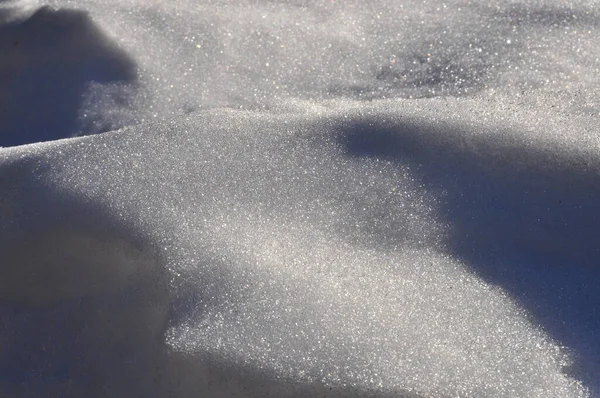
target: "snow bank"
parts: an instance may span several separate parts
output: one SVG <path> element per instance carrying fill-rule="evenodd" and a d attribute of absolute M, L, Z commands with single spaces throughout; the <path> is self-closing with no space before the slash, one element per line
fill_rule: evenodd
<path fill-rule="evenodd" d="M 599 342 L 597 241 L 600 183 L 596 61 L 598 29 L 594 4 L 426 3 L 417 6 L 395 2 L 186 2 L 52 2 L 68 9 L 37 9 L 37 2 L 12 6 L 0 31 L 0 45 L 10 56 L 0 67 L 0 81 L 11 96 L 0 98 L 0 132 L 5 145 L 91 134 L 122 127 L 104 134 L 0 149 L 0 396 L 239 396 L 590 397 L 598 396 Z M 58 49 L 49 56 L 42 38 Z M 59 135 L 40 136 L 46 125 Z M 3 76 L 2 71 L 21 74 L 21 80 Z M 13 45 L 17 37 L 31 46 Z"/>

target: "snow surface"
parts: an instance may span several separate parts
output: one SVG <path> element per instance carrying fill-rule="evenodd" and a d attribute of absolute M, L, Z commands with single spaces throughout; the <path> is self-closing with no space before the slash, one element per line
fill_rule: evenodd
<path fill-rule="evenodd" d="M 600 397 L 600 275 L 598 230 L 600 226 L 600 5 L 594 1 L 499 1 L 209 0 L 205 1 L 105 0 L 0 1 L 0 147 L 0 342 L 0 397 L 546 397 Z"/>

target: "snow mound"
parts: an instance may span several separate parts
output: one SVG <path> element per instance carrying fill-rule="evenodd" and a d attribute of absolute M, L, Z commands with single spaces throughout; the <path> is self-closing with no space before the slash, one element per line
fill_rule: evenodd
<path fill-rule="evenodd" d="M 287 397 L 599 397 L 600 306 L 597 233 L 600 219 L 600 108 L 598 104 L 598 5 L 587 1 L 484 2 L 322 1 L 111 1 L 0 1 L 0 146 L 0 195 L 0 396 Z"/>
<path fill-rule="evenodd" d="M 47 361 L 54 367 L 26 380 L 26 385 L 59 388 L 68 382 L 78 387 L 103 375 L 111 392 L 188 396 L 204 391 L 212 396 L 313 395 L 323 388 L 335 394 L 420 394 L 424 396 L 586 396 L 586 389 L 564 372 L 576 358 L 553 341 L 504 291 L 485 281 L 487 266 L 512 267 L 512 255 L 521 253 L 517 245 L 511 252 L 505 246 L 521 241 L 535 260 L 524 268 L 556 258 L 555 253 L 540 254 L 536 231 L 512 238 L 501 236 L 496 240 L 502 254 L 490 253 L 476 233 L 490 234 L 511 227 L 466 199 L 467 214 L 445 214 L 472 166 L 491 158 L 474 173 L 487 173 L 493 185 L 506 183 L 501 170 L 510 157 L 490 158 L 498 145 L 494 130 L 477 136 L 476 130 L 386 113 L 384 103 L 370 109 L 346 107 L 299 115 L 230 111 L 218 111 L 59 144 L 11 150 L 4 171 L 16 224 L 4 229 L 6 236 L 25 236 L 9 243 L 9 277 L 3 289 L 12 309 L 6 315 L 17 336 L 46 327 L 54 332 L 47 337 L 58 352 Z M 542 182 L 546 168 L 535 170 L 543 158 L 534 152 L 522 158 Z M 77 336 L 85 341 L 65 358 L 63 336 Z M 17 322 L 11 318 L 35 310 L 41 326 Z M 93 366 L 80 381 L 70 369 L 79 363 Z M 427 177 L 428 168 L 439 171 L 453 190 Z M 20 362 L 25 349 L 4 357 L 10 363 Z M 473 224 L 446 220 L 450 216 L 479 219 Z M 143 233 L 146 248 L 136 246 L 134 234 Z M 63 320 L 77 318 L 80 329 L 72 330 Z M 512 280 L 492 279 L 510 291 Z M 556 288 L 546 281 L 525 288 Z M 447 162 L 446 156 L 455 160 L 442 171 L 436 162 Z M 455 236 L 469 227 L 468 237 L 458 241 Z M 560 170 L 563 161 L 558 157 L 551 166 Z M 115 373 L 116 358 L 126 368 Z M 131 232 L 120 232 L 117 225 L 125 225 Z M 100 345 L 105 356 L 94 355 Z M 78 206 L 64 202 L 73 197 Z M 563 188 L 549 184 L 546 190 Z M 387 120 L 384 127 L 373 122 Z"/>

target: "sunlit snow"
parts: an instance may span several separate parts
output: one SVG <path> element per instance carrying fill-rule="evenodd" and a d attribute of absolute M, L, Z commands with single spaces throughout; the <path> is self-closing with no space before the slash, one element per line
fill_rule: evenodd
<path fill-rule="evenodd" d="M 540 1 L 262 0 L 157 1 L 153 0 L 0 1 L 0 295 L 0 397 L 600 397 L 600 134 L 600 5 L 594 1 Z"/>

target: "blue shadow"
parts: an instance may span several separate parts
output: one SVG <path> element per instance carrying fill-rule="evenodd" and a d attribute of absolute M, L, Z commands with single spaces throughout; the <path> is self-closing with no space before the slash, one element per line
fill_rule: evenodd
<path fill-rule="evenodd" d="M 54 10 L 44 6 L 26 20 L 2 23 L 5 18 L 0 15 L 0 88 L 0 146 L 12 146 L 71 137 L 79 133 L 78 112 L 86 89 L 91 82 L 130 82 L 136 78 L 136 66 L 126 53 L 108 40 L 85 12 L 65 9 Z M 0 13 L 6 14 L 10 11 L 0 9 Z"/>
<path fill-rule="evenodd" d="M 410 164 L 426 187 L 445 192 L 440 211 L 451 227 L 448 250 L 467 264 L 476 275 L 510 293 L 551 337 L 571 350 L 575 359 L 573 366 L 563 371 L 582 381 L 596 393 L 600 394 L 597 376 L 600 365 L 600 244 L 598 234 L 600 227 L 600 169 L 597 158 L 596 164 L 555 151 L 540 150 L 507 143 L 501 135 L 474 138 L 467 142 L 457 126 L 427 126 L 414 123 L 380 123 L 375 120 L 358 120 L 341 126 L 340 139 L 348 156 L 384 159 L 400 164 Z M 393 244 L 394 236 L 380 236 L 381 244 Z"/>

